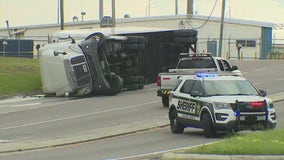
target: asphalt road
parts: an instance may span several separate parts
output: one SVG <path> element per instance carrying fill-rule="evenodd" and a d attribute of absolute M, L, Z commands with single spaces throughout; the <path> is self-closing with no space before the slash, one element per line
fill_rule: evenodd
<path fill-rule="evenodd" d="M 268 95 L 271 94 L 279 93 L 280 92 L 284 92 L 284 61 L 282 60 L 265 60 L 259 61 L 249 60 L 245 60 L 237 61 L 239 60 L 235 60 L 231 62 L 237 65 L 240 71 L 241 70 L 242 72 L 244 77 L 251 81 L 254 85 L 260 89 L 267 91 Z"/>
<path fill-rule="evenodd" d="M 81 99 L 55 98 L 40 99 L 31 97 L 0 101 L 0 148 L 2 143 L 17 142 L 24 142 L 29 140 L 38 141 L 52 139 L 56 139 L 72 135 L 81 134 L 95 129 L 100 130 L 112 126 L 118 126 L 138 122 L 155 121 L 159 118 L 167 118 L 167 109 L 162 107 L 159 97 L 156 96 L 155 84 L 146 86 L 144 90 L 129 92 L 124 92 L 115 96 L 107 96 L 93 97 Z M 187 130 L 185 134 L 173 136 L 167 127 L 145 132 L 96 141 L 57 148 L 8 154 L 0 154 L 0 159 L 25 159 L 29 160 L 36 159 L 106 159 L 131 156 L 168 150 L 181 147 L 187 147 L 219 140 L 220 139 L 206 139 L 199 130 L 195 131 Z M 284 65 L 283 61 L 237 61 L 233 63 L 238 65 L 244 76 L 253 82 L 257 87 L 268 91 L 268 95 L 284 91 L 284 73 L 283 69 Z M 282 126 L 283 109 L 278 107 L 278 126 Z M 282 102 L 278 105 L 283 106 Z"/>
<path fill-rule="evenodd" d="M 1 131 L 0 139 L 4 140 L 15 141 L 34 139 L 56 138 L 85 131 L 113 126 L 118 126 L 122 124 L 130 123 L 138 121 L 143 121 L 147 119 L 154 119 L 157 117 L 167 117 L 167 110 L 161 106 L 160 99 L 155 95 L 155 91 L 150 88 L 148 89 L 132 92 L 124 92 L 116 96 L 106 96 L 69 100 L 68 101 L 50 102 L 45 103 L 44 100 L 36 99 L 29 102 L 29 104 L 33 107 L 26 110 L 7 112 L 7 106 L 0 117 L 0 133 Z M 20 107 L 18 105 L 10 103 L 10 107 Z M 23 108 L 26 107 L 19 105 Z"/>
<path fill-rule="evenodd" d="M 186 129 L 184 134 L 172 134 L 169 127 L 164 127 L 156 129 L 143 132 L 116 137 L 85 143 L 48 149 L 15 153 L 5 154 L 0 154 L 0 159 L 11 160 L 51 160 L 55 159 L 66 160 L 76 160 L 80 159 L 89 160 L 114 159 L 145 159 L 145 157 L 158 157 L 162 153 L 178 149 L 183 148 L 214 142 L 222 139 L 223 138 L 209 139 L 205 139 L 202 130 L 196 129 Z M 276 103 L 278 113 L 278 117 L 284 117 L 284 108 L 280 106 L 284 106 L 284 101 Z M 284 128 L 284 119 L 280 118 L 278 122 L 277 128 Z"/>

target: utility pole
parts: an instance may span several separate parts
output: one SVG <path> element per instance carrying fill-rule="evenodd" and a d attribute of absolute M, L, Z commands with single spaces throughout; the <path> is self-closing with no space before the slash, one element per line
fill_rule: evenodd
<path fill-rule="evenodd" d="M 101 21 L 104 15 L 104 14 L 103 11 L 104 13 L 103 5 L 104 7 L 103 2 L 103 0 L 99 0 L 99 18 Z"/>
<path fill-rule="evenodd" d="M 112 24 L 113 26 L 111 27 L 115 27 L 116 20 L 114 19 L 116 19 L 115 14 L 115 0 L 112 0 Z"/>
<path fill-rule="evenodd" d="M 178 15 L 178 0 L 175 0 L 175 15 Z"/>
<path fill-rule="evenodd" d="M 224 21 L 225 7 L 225 0 L 222 0 L 222 8 L 221 19 L 220 30 L 219 45 L 218 52 L 218 56 L 221 57 L 222 55 L 222 50 L 223 36 Z"/>
<path fill-rule="evenodd" d="M 64 2 L 63 1 L 65 0 L 60 0 L 60 18 L 61 30 L 64 30 Z"/>
<path fill-rule="evenodd" d="M 187 9 L 186 14 L 189 15 L 193 15 L 193 0 L 187 0 Z"/>

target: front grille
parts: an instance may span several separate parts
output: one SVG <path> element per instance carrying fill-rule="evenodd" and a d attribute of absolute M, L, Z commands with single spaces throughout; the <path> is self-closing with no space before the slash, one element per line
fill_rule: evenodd
<path fill-rule="evenodd" d="M 236 103 L 232 103 L 230 104 L 232 107 L 234 111 L 243 112 L 266 112 L 266 108 L 265 106 L 261 107 L 252 107 L 250 104 L 250 102 L 238 102 Z"/>
<path fill-rule="evenodd" d="M 84 86 L 90 83 L 91 81 L 91 77 L 90 76 L 86 76 L 86 77 L 80 79 L 76 81 L 77 86 Z"/>
<path fill-rule="evenodd" d="M 73 57 L 70 61 L 71 65 L 75 65 L 74 64 L 76 65 L 77 64 L 86 62 L 85 58 L 82 54 L 82 56 Z"/>
<path fill-rule="evenodd" d="M 70 60 L 71 65 L 73 69 L 74 77 L 75 75 L 76 83 L 77 87 L 83 87 L 89 84 L 92 80 L 91 78 L 89 69 L 87 64 L 86 61 L 85 57 L 82 55 L 83 56 L 74 57 L 71 59 Z"/>

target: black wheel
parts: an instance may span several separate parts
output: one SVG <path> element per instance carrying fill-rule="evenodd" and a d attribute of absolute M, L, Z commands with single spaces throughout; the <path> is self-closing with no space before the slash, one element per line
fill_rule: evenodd
<path fill-rule="evenodd" d="M 130 77 L 125 77 L 124 79 L 124 83 L 127 84 L 132 84 L 140 82 L 139 81 L 138 76 L 128 76 Z"/>
<path fill-rule="evenodd" d="M 163 95 L 162 98 L 162 103 L 164 107 L 169 107 L 169 99 L 167 95 Z"/>
<path fill-rule="evenodd" d="M 175 42 L 179 42 L 190 43 L 195 43 L 199 40 L 198 39 L 197 37 L 175 37 L 173 38 Z"/>
<path fill-rule="evenodd" d="M 139 83 L 138 86 L 139 89 L 143 89 L 144 87 L 144 83 Z"/>
<path fill-rule="evenodd" d="M 143 83 L 144 85 L 144 76 L 138 76 L 138 81 L 139 83 Z"/>
<path fill-rule="evenodd" d="M 141 50 L 145 49 L 145 44 L 143 43 L 128 43 L 124 45 L 124 50 Z"/>
<path fill-rule="evenodd" d="M 139 88 L 138 84 L 128 84 L 123 86 L 129 91 L 133 91 L 139 89 Z"/>
<path fill-rule="evenodd" d="M 141 43 L 145 42 L 145 37 L 141 36 L 127 36 L 127 40 L 125 40 L 125 43 L 130 43 L 143 42 Z"/>
<path fill-rule="evenodd" d="M 216 137 L 216 132 L 214 128 L 213 129 L 213 124 L 210 116 L 209 113 L 204 113 L 202 117 L 202 124 L 206 139 L 207 138 L 212 138 Z"/>
<path fill-rule="evenodd" d="M 182 30 L 178 30 L 173 32 L 173 36 L 188 37 L 193 37 L 198 35 L 198 31 L 197 30 L 189 29 L 186 29 Z"/>
<path fill-rule="evenodd" d="M 120 66 L 113 66 L 111 67 L 110 68 L 111 72 L 115 73 L 116 74 L 120 74 Z"/>
<path fill-rule="evenodd" d="M 123 83 L 123 81 L 121 77 L 117 75 L 112 75 L 111 78 L 110 83 L 111 89 L 109 93 L 109 95 L 115 95 L 119 93 L 122 89 Z"/>
<path fill-rule="evenodd" d="M 184 125 L 178 121 L 177 111 L 175 110 L 171 110 L 169 115 L 170 123 L 171 132 L 176 134 L 183 133 L 184 129 Z"/>

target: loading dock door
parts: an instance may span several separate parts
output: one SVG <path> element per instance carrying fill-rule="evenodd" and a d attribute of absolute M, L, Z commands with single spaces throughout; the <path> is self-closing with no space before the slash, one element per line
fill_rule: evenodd
<path fill-rule="evenodd" d="M 212 56 L 217 56 L 217 41 L 207 41 L 207 52 L 212 54 Z"/>

